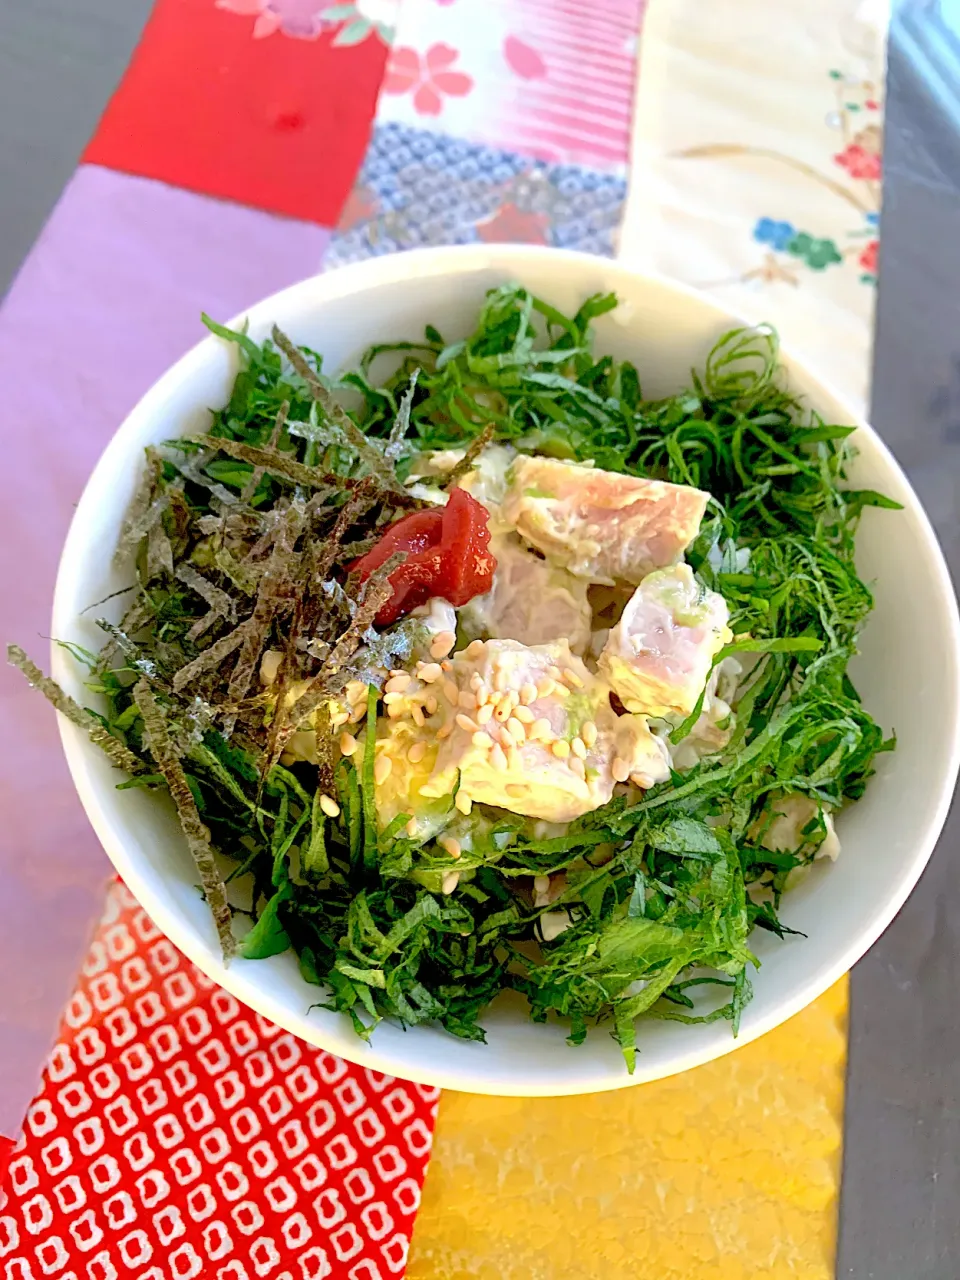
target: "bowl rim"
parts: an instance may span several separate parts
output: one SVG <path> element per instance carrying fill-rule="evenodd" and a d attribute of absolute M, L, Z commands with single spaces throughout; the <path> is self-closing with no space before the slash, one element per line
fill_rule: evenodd
<path fill-rule="evenodd" d="M 881 464 L 900 480 L 907 509 L 913 517 L 938 588 L 938 602 L 952 642 L 949 655 L 952 697 L 950 748 L 940 792 L 896 884 L 869 921 L 823 965 L 798 972 L 792 989 L 718 1048 L 675 1053 L 668 1068 L 630 1076 L 622 1070 L 579 1080 L 575 1069 L 558 1085 L 553 1080 L 537 1085 L 534 1073 L 508 1085 L 469 1067 L 454 1074 L 425 1063 L 414 1079 L 427 1085 L 499 1096 L 570 1096 L 634 1086 L 688 1070 L 736 1051 L 790 1019 L 840 979 L 887 929 L 911 893 L 933 853 L 949 811 L 960 764 L 960 613 L 949 569 L 930 519 L 893 453 L 859 411 L 787 346 L 780 354 L 825 399 L 833 400 L 850 423 L 867 437 Z M 704 292 L 653 272 L 578 251 L 541 246 L 473 244 L 422 248 L 371 258 L 305 278 L 243 309 L 228 325 L 235 328 L 247 318 L 257 321 L 309 289 L 318 309 L 337 299 L 378 286 L 414 279 L 423 274 L 461 276 L 490 267 L 545 259 L 582 269 L 602 264 L 610 273 L 648 283 L 688 301 L 732 327 L 757 323 L 726 308 Z M 71 776 L 84 810 L 115 869 L 152 921 L 199 969 L 249 1007 L 285 1029 L 290 1029 L 290 1005 L 263 991 L 245 963 L 231 968 L 204 949 L 202 941 L 177 913 L 156 899 L 111 825 L 105 790 L 92 783 L 85 765 L 96 749 L 71 725 L 58 716 L 61 739 Z M 111 436 L 85 484 L 63 544 L 54 592 L 51 635 L 64 634 L 76 615 L 64 605 L 73 569 L 73 546 L 80 536 L 100 475 L 111 469 L 115 459 L 131 453 L 126 438 L 135 422 L 154 413 L 172 388 L 193 377 L 220 341 L 212 334 L 201 339 L 160 376 L 134 405 Z M 339 1043 L 330 1051 L 370 1069 L 397 1075 L 395 1058 L 378 1050 L 375 1036 L 370 1044 L 357 1040 L 355 1055 Z M 326 1049 L 322 1026 L 299 1019 L 293 1032 Z M 54 640 L 50 643 L 53 676 L 60 679 L 68 661 Z M 410 1080 L 409 1064 L 404 1062 L 402 1074 Z"/>

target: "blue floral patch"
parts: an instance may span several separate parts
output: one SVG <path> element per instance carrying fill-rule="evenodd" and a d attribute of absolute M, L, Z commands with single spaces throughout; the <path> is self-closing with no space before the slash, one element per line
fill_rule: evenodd
<path fill-rule="evenodd" d="M 483 241 L 546 244 L 612 256 L 626 198 L 626 180 L 621 176 L 571 164 L 549 164 L 519 153 L 476 144 L 392 122 L 375 126 L 367 155 L 345 211 L 346 219 L 334 236 L 324 261 L 328 266 L 413 247 Z"/>
<path fill-rule="evenodd" d="M 797 234 L 796 228 L 789 222 L 776 220 L 767 217 L 761 217 L 754 227 L 753 236 L 755 240 L 762 244 L 766 244 L 779 251 L 785 251 Z"/>

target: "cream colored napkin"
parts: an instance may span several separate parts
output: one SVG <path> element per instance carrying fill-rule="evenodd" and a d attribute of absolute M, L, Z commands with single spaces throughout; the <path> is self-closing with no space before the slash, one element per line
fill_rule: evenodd
<path fill-rule="evenodd" d="M 620 258 L 708 291 L 735 313 L 775 323 L 785 344 L 859 409 L 866 408 L 877 264 L 884 68 L 887 4 L 869 0 L 652 0 L 645 19 L 636 98 L 630 192 L 621 239 Z"/>

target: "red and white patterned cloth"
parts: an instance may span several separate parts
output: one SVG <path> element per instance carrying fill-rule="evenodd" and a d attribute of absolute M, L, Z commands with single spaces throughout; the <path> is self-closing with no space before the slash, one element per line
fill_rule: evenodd
<path fill-rule="evenodd" d="M 188 1280 L 199 1275 L 225 1280 L 389 1280 L 403 1272 L 429 1155 L 439 1091 L 363 1069 L 310 1046 L 254 1013 L 202 974 L 164 937 L 122 885 L 115 883 L 35 1099 L 0 1186 L 0 1264 L 4 1280 L 119 1280 Z"/>

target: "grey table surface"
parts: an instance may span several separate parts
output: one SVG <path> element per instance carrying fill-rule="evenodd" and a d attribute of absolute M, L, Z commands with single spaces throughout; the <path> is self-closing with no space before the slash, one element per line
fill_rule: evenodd
<path fill-rule="evenodd" d="M 960 1275 L 960 844 L 960 818 L 955 814 L 921 883 L 891 929 L 854 970 L 837 1280 L 956 1280 Z M 934 520 L 956 577 L 960 572 L 960 79 L 960 0 L 905 0 L 895 6 L 890 39 L 884 201 L 872 420 L 907 470 Z M 57 199 L 125 66 L 151 6 L 148 0 L 0 0 L 0 292 L 5 290 Z"/>

